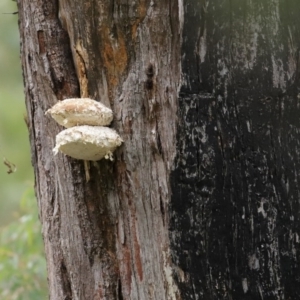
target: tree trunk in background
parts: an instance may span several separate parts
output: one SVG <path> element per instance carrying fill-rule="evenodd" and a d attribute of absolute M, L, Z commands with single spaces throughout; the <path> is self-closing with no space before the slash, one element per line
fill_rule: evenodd
<path fill-rule="evenodd" d="M 299 78 L 300 21 L 298 0 L 241 1 L 143 0 L 132 1 L 112 0 L 95 1 L 85 0 L 24 0 L 18 2 L 21 34 L 21 51 L 33 162 L 36 179 L 36 188 L 45 245 L 51 299 L 296 299 L 300 298 L 299 239 L 300 218 L 299 207 L 300 131 Z M 62 128 L 43 113 L 59 100 L 82 96 L 99 100 L 114 110 L 113 126 L 124 139 L 124 144 L 115 152 L 115 162 L 99 161 L 91 166 L 91 181 L 86 182 L 83 162 L 62 155 L 52 156 L 55 136 Z"/>

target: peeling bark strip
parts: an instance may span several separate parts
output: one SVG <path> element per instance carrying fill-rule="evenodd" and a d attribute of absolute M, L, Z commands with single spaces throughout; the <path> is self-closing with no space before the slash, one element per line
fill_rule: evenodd
<path fill-rule="evenodd" d="M 31 0 L 23 0 L 18 2 L 20 19 L 21 51 L 33 162 L 36 180 L 36 189 L 42 225 L 48 269 L 50 299 L 180 299 L 180 293 L 173 279 L 169 245 L 167 208 L 171 194 L 168 181 L 175 152 L 175 138 L 177 99 L 180 71 L 180 47 L 179 8 L 177 1 L 170 0 L 162 1 L 139 0 L 135 1 Z M 86 183 L 83 163 L 61 155 L 53 156 L 54 138 L 61 128 L 44 113 L 59 100 L 80 96 L 99 100 L 104 104 L 111 107 L 114 113 L 113 127 L 119 132 L 124 141 L 124 146 L 117 150 L 115 163 L 101 161 L 92 165 L 90 182 Z M 151 79 L 150 90 L 144 84 Z"/>
<path fill-rule="evenodd" d="M 299 232 L 300 228 L 299 201 L 300 116 L 299 99 L 299 62 L 300 36 L 299 1 L 194 1 L 186 0 L 184 9 L 185 13 L 183 33 L 182 58 L 183 83 L 179 100 L 179 124 L 177 136 L 177 154 L 171 180 L 172 191 L 170 232 L 174 263 L 184 272 L 178 273 L 177 282 L 183 299 L 300 299 L 300 257 Z"/>

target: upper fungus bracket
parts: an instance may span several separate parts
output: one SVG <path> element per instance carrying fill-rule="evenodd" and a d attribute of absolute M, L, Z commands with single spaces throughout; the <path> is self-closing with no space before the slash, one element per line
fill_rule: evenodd
<path fill-rule="evenodd" d="M 113 119 L 113 114 L 112 110 L 101 103 L 91 99 L 87 98 L 72 98 L 70 99 L 66 99 L 55 104 L 53 107 L 46 111 L 46 115 L 50 114 L 55 121 L 59 124 L 67 128 L 75 126 L 83 125 L 100 126 L 109 126 Z"/>

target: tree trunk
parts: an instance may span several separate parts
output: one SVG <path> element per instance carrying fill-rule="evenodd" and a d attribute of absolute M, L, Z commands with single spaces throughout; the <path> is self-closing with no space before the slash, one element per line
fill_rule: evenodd
<path fill-rule="evenodd" d="M 139 0 L 135 1 L 109 0 L 96 1 L 80 0 L 24 0 L 18 2 L 21 34 L 21 56 L 24 74 L 26 101 L 37 196 L 47 259 L 50 299 L 296 299 L 300 298 L 299 243 L 299 141 L 299 76 L 300 22 L 297 14 L 298 2 L 294 0 L 245 1 Z M 91 181 L 85 181 L 84 162 L 60 154 L 53 156 L 56 135 L 62 128 L 45 115 L 45 111 L 59 100 L 74 97 L 91 97 L 112 108 L 114 115 L 113 127 L 119 132 L 125 143 L 115 152 L 115 162 L 103 160 L 91 165 Z"/>

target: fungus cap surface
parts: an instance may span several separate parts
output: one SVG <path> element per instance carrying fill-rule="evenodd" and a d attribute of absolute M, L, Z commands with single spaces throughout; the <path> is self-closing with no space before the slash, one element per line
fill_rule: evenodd
<path fill-rule="evenodd" d="M 113 118 L 113 111 L 101 103 L 97 101 L 87 98 L 72 98 L 70 99 L 66 99 L 57 103 L 51 108 L 47 110 L 46 114 L 50 114 L 55 121 L 61 125 L 67 128 L 80 125 L 102 126 L 106 126 L 110 124 Z"/>
<path fill-rule="evenodd" d="M 84 126 L 77 126 L 63 130 L 56 137 L 56 145 L 53 151 L 56 155 L 60 151 L 65 154 L 74 158 L 84 160 L 96 161 L 104 158 L 108 159 L 112 159 L 112 153 L 117 147 L 121 145 L 123 141 L 116 131 L 108 127 L 94 126 L 82 125 Z"/>

